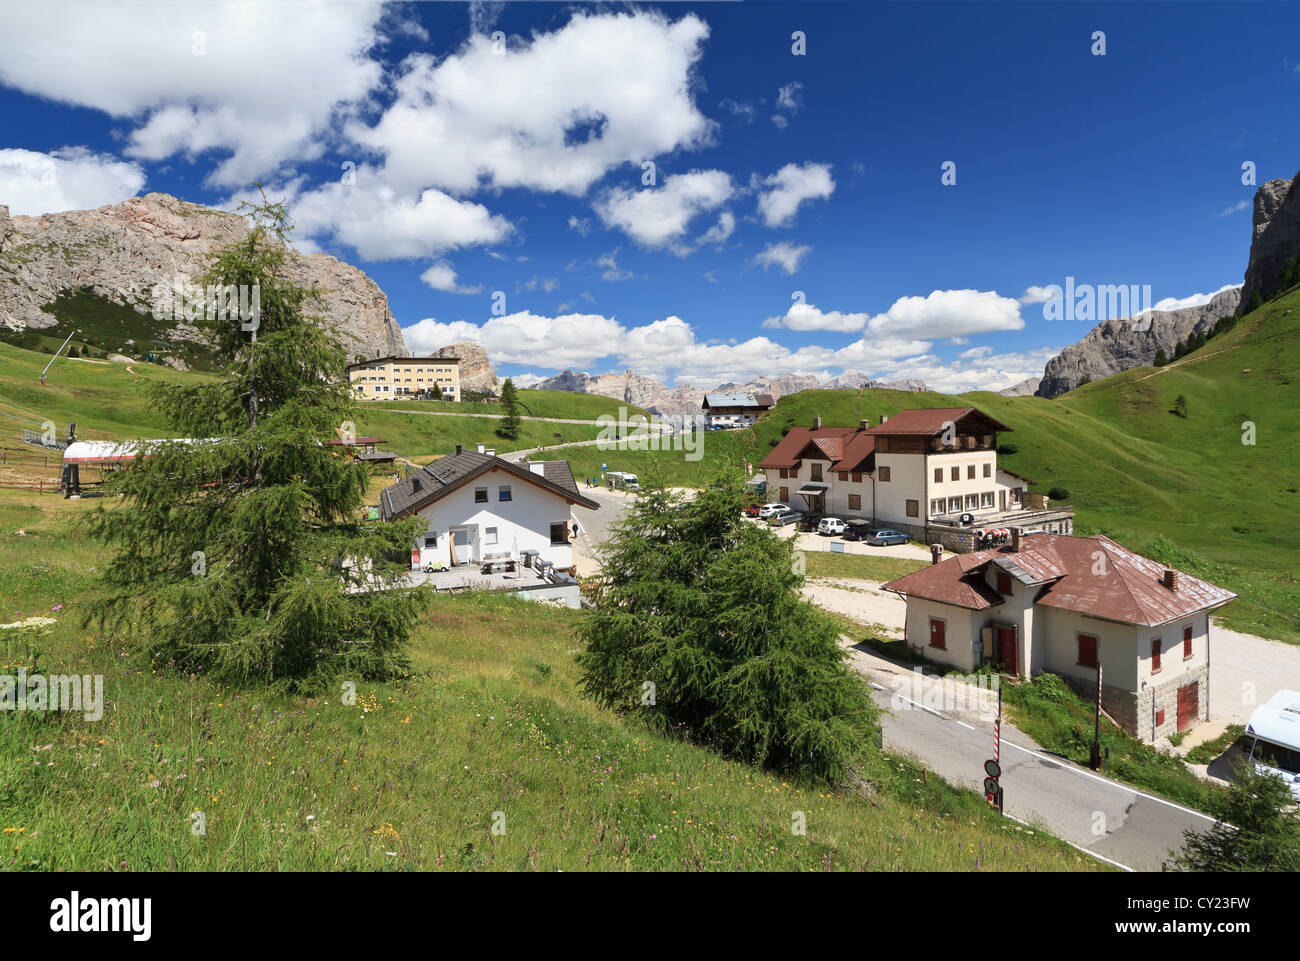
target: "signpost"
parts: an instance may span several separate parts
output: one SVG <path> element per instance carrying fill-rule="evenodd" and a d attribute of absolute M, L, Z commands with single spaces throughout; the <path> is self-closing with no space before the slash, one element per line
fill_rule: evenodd
<path fill-rule="evenodd" d="M 997 807 L 999 813 L 1005 813 L 1003 790 L 1000 785 L 1000 776 L 1002 772 L 1000 765 L 1000 727 L 1002 708 L 1002 692 L 999 684 L 998 697 L 998 708 L 994 726 L 993 757 L 985 762 L 984 769 L 986 777 L 983 783 L 984 789 L 988 803 Z"/>

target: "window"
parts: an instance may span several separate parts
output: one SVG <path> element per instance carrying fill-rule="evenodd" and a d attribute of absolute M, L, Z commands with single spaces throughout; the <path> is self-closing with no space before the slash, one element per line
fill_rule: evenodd
<path fill-rule="evenodd" d="M 813 481 L 818 482 L 822 481 L 822 469 L 821 464 L 817 462 L 813 462 L 810 467 L 810 479 Z"/>
<path fill-rule="evenodd" d="M 779 477 L 782 479 L 788 479 L 789 475 L 789 468 L 781 468 L 779 471 Z"/>
<path fill-rule="evenodd" d="M 889 482 L 891 479 L 891 470 L 889 466 L 881 466 L 879 470 L 879 480 L 882 482 Z"/>
<path fill-rule="evenodd" d="M 943 620 L 935 618 L 929 618 L 930 646 L 939 649 L 946 649 L 946 626 Z"/>
<path fill-rule="evenodd" d="M 994 446 L 995 438 L 994 434 L 983 435 L 983 446 L 986 448 L 991 448 Z"/>
<path fill-rule="evenodd" d="M 1098 667 L 1098 640 L 1095 636 L 1084 634 L 1077 634 L 1078 650 L 1078 665 L 1093 668 Z"/>
<path fill-rule="evenodd" d="M 934 483 L 941 483 L 943 480 L 943 472 L 942 468 L 934 468 Z"/>
<path fill-rule="evenodd" d="M 960 480 L 960 466 L 953 466 L 950 470 L 950 478 L 952 481 L 956 481 Z"/>
<path fill-rule="evenodd" d="M 424 537 L 424 545 L 425 549 L 437 548 L 437 536 L 431 534 Z"/>
<path fill-rule="evenodd" d="M 967 479 L 975 479 L 976 475 L 976 467 L 973 463 L 967 466 Z"/>
<path fill-rule="evenodd" d="M 882 452 L 888 452 L 890 449 L 889 438 L 885 437 L 879 437 L 875 442 L 875 450 Z"/>
<path fill-rule="evenodd" d="M 550 524 L 550 539 L 552 545 L 560 545 L 567 543 L 567 524 L 562 522 Z"/>
<path fill-rule="evenodd" d="M 931 515 L 939 515 L 944 513 L 945 501 L 942 497 L 931 501 Z"/>
<path fill-rule="evenodd" d="M 965 497 L 965 510 L 971 510 L 978 507 L 978 495 L 974 494 L 967 494 Z"/>
<path fill-rule="evenodd" d="M 1158 673 L 1161 669 L 1161 638 L 1156 638 L 1151 641 L 1151 658 L 1152 664 L 1151 669 L 1152 673 Z"/>
<path fill-rule="evenodd" d="M 780 487 L 779 492 L 779 498 L 782 503 L 789 503 L 789 491 L 788 487 Z"/>
<path fill-rule="evenodd" d="M 957 513 L 962 511 L 962 497 L 951 497 L 948 501 L 949 513 Z"/>
<path fill-rule="evenodd" d="M 987 478 L 991 477 L 992 471 L 992 465 L 989 463 L 985 463 L 983 466 L 983 477 Z"/>
<path fill-rule="evenodd" d="M 511 485 L 500 485 L 498 489 L 498 501 L 512 501 L 511 489 Z"/>
<path fill-rule="evenodd" d="M 993 492 L 983 492 L 980 496 L 980 506 L 983 508 L 992 508 L 994 505 L 994 496 Z"/>
<path fill-rule="evenodd" d="M 498 542 L 498 527 L 489 527 L 485 529 L 485 545 L 496 545 Z"/>
<path fill-rule="evenodd" d="M 860 483 L 862 480 L 862 476 L 861 472 L 852 472 L 851 479 L 853 483 Z"/>
<path fill-rule="evenodd" d="M 861 510 L 861 496 L 857 494 L 850 494 L 848 497 L 848 506 L 850 510 Z"/>
<path fill-rule="evenodd" d="M 998 570 L 996 573 L 996 588 L 999 594 L 1008 595 L 1012 595 L 1012 579 L 1010 573 L 1004 570 Z"/>
<path fill-rule="evenodd" d="M 919 500 L 909 499 L 906 502 L 906 515 L 909 517 L 919 517 Z"/>
<path fill-rule="evenodd" d="M 844 471 L 838 471 L 837 476 L 838 480 L 842 482 L 848 482 L 848 472 Z"/>
<path fill-rule="evenodd" d="M 1183 652 L 1184 660 L 1193 656 L 1193 626 L 1186 626 L 1183 632 Z"/>
<path fill-rule="evenodd" d="M 474 494 L 474 503 L 487 503 L 489 499 L 488 494 L 488 489 L 485 487 L 476 487 Z"/>

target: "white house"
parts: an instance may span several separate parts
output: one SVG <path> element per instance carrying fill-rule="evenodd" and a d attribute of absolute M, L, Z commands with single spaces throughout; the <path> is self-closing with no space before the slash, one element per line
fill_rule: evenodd
<path fill-rule="evenodd" d="M 970 673 L 986 661 L 998 664 L 1004 673 L 1023 677 L 1048 672 L 1059 675 L 1085 696 L 1095 696 L 1099 666 L 1102 677 L 1102 706 L 1123 727 L 1147 741 L 1181 731 L 1209 716 L 1209 614 L 1237 597 L 1233 593 L 1133 553 L 1106 536 L 1080 537 L 1045 533 L 1025 534 L 1014 528 L 1010 546 L 960 554 L 883 585 L 906 600 L 906 643 L 928 658 Z"/>
<path fill-rule="evenodd" d="M 771 410 L 775 407 L 775 400 L 770 394 L 736 393 L 706 394 L 702 402 L 702 410 L 707 426 L 735 428 L 753 425 L 761 414 Z"/>
<path fill-rule="evenodd" d="M 560 572 L 574 568 L 570 539 L 575 528 L 570 508 L 575 504 L 595 510 L 600 504 L 580 495 L 567 461 L 535 461 L 520 466 L 485 451 L 468 451 L 457 445 L 455 451 L 427 465 L 380 493 L 383 520 L 417 515 L 426 521 L 425 532 L 412 547 L 412 568 L 478 565 L 495 558 L 519 561 L 528 551 Z"/>

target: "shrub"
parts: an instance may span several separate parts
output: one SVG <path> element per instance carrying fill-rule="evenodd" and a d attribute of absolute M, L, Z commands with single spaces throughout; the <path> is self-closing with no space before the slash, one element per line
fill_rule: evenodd
<path fill-rule="evenodd" d="M 1064 501 L 1070 499 L 1070 491 L 1062 487 L 1053 487 L 1048 492 L 1048 496 L 1051 500 L 1058 501 Z"/>

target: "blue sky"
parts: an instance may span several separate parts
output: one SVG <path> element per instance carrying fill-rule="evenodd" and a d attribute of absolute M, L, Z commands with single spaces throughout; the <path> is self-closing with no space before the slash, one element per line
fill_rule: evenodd
<path fill-rule="evenodd" d="M 1032 289 L 1075 283 L 1150 285 L 1153 301 L 1194 298 L 1240 282 L 1248 253 L 1253 186 L 1243 183 L 1243 163 L 1253 163 L 1258 184 L 1300 169 L 1300 8 L 1265 4 L 615 4 L 289 3 L 45 4 L 0 10 L 0 201 L 21 215 L 93 207 L 156 190 L 204 204 L 231 205 L 255 179 L 292 203 L 301 248 L 328 252 L 363 268 L 383 287 L 413 349 L 470 339 L 483 343 L 498 370 L 529 382 L 567 367 L 596 373 L 622 369 L 700 386 L 791 373 L 831 376 L 849 367 L 885 379 L 916 377 L 939 389 L 999 388 L 1039 373 L 1049 355 L 1082 336 L 1096 320 L 1046 320 Z M 943 163 L 955 163 L 955 184 L 941 183 Z"/>

